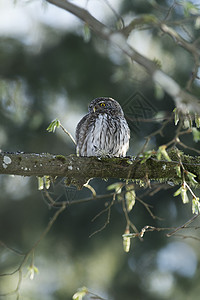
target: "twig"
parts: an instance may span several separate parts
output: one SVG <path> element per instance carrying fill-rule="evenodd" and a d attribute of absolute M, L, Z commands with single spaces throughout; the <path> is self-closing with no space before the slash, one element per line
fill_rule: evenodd
<path fill-rule="evenodd" d="M 184 228 L 188 228 L 186 227 L 190 224 L 196 219 L 200 216 L 200 212 L 199 214 L 195 215 L 189 220 L 182 225 L 178 227 L 173 231 L 169 233 L 165 236 L 170 237 L 173 235 L 178 231 Z"/>
<path fill-rule="evenodd" d="M 60 122 L 60 126 L 63 131 L 69 136 L 75 145 L 76 145 L 76 141 L 75 140 L 71 134 L 71 133 L 67 131 L 61 123 Z"/>
<path fill-rule="evenodd" d="M 58 210 L 56 212 L 52 218 L 49 222 L 46 228 L 43 232 L 40 237 L 34 244 L 30 250 L 25 254 L 23 259 L 18 268 L 11 273 L 0 274 L 3 276 L 12 275 L 18 272 L 18 280 L 16 289 L 10 292 L 2 294 L 0 294 L 1 297 L 15 294 L 19 295 L 19 292 L 22 281 L 22 270 L 27 261 L 29 257 L 34 251 L 49 231 L 56 220 L 57 218 L 62 212 L 66 207 L 67 206 L 63 204 L 63 206 Z"/>
<path fill-rule="evenodd" d="M 94 218 L 92 219 L 94 220 L 102 214 L 102 213 L 107 211 L 108 213 L 106 221 L 103 226 L 91 234 L 89 235 L 89 239 L 90 238 L 94 235 L 100 232 L 104 229 L 106 228 L 106 227 L 109 223 L 110 222 L 111 208 L 113 205 L 115 201 L 116 197 L 116 193 L 114 193 L 113 196 L 113 198 L 111 202 L 107 208 L 102 211 Z"/>

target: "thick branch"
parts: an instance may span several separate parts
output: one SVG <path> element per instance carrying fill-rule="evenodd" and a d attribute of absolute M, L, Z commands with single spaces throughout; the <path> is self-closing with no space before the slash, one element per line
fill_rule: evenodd
<path fill-rule="evenodd" d="M 181 111 L 186 115 L 189 111 L 195 113 L 200 113 L 200 103 L 198 99 L 194 96 L 183 90 L 175 80 L 159 69 L 154 62 L 139 53 L 128 44 L 124 34 L 121 32 L 115 32 L 110 29 L 95 18 L 86 10 L 82 8 L 77 6 L 70 2 L 66 0 L 45 0 L 48 2 L 69 12 L 70 12 L 86 23 L 94 32 L 104 39 L 109 41 L 113 44 L 119 48 L 134 61 L 143 66 L 150 75 L 154 82 L 158 83 L 163 89 L 167 93 L 173 98 L 177 107 Z M 162 23 L 161 29 L 171 35 L 173 34 L 172 29 L 169 33 L 169 27 L 165 26 Z M 186 43 L 182 41 L 182 45 L 186 45 Z M 189 48 L 186 49 L 189 50 Z"/>
<path fill-rule="evenodd" d="M 67 156 L 46 154 L 42 154 L 10 153 L 5 152 L 0 153 L 0 174 L 5 174 L 27 176 L 40 176 L 48 175 L 54 177 L 59 176 L 66 177 L 69 184 L 74 183 L 80 185 L 84 184 L 88 179 L 96 177 L 101 178 L 118 178 L 138 180 L 156 180 L 160 182 L 172 181 L 176 183 L 181 183 L 182 179 L 178 177 L 176 172 L 175 167 L 179 162 L 176 152 L 172 150 L 169 154 L 173 161 L 159 161 L 154 158 L 149 158 L 145 163 L 141 164 L 141 159 L 139 158 L 135 159 L 130 157 L 124 158 L 79 157 L 72 155 Z M 200 157 L 194 157 L 183 155 L 180 157 L 186 170 L 197 175 L 196 180 L 200 183 Z"/>

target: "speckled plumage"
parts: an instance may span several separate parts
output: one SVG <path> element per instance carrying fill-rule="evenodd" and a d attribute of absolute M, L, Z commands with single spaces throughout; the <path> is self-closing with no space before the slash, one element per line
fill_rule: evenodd
<path fill-rule="evenodd" d="M 121 107 L 117 101 L 111 98 L 105 97 L 100 97 L 92 100 L 89 106 L 89 113 L 82 118 L 78 124 L 76 130 L 77 155 L 84 156 L 109 156 L 124 157 L 129 147 L 130 131 L 124 115 L 123 111 Z"/>

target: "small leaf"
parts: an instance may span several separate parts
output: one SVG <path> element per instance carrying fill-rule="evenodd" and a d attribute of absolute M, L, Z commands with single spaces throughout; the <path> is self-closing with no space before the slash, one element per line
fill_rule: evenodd
<path fill-rule="evenodd" d="M 189 199 L 187 195 L 187 189 L 185 185 L 185 181 L 180 188 L 174 193 L 174 197 L 175 196 L 181 195 L 182 200 L 184 204 L 189 202 Z"/>
<path fill-rule="evenodd" d="M 28 271 L 27 276 L 29 276 L 30 280 L 33 280 L 35 276 L 35 274 L 38 274 L 39 272 L 38 268 L 34 265 L 32 265 L 28 267 Z"/>
<path fill-rule="evenodd" d="M 193 140 L 196 142 L 200 141 L 200 131 L 196 128 L 194 127 L 192 128 Z"/>
<path fill-rule="evenodd" d="M 160 160 L 161 160 L 161 156 L 163 156 L 167 161 L 171 161 L 171 159 L 168 154 L 166 150 L 166 145 L 161 145 L 163 146 L 160 146 L 157 152 L 157 159 Z"/>
<path fill-rule="evenodd" d="M 43 177 L 37 177 L 38 179 L 38 190 L 43 190 L 44 188 L 44 182 Z"/>
<path fill-rule="evenodd" d="M 175 192 L 174 193 L 173 195 L 175 196 L 175 197 L 181 194 L 182 186 Z"/>
<path fill-rule="evenodd" d="M 84 26 L 83 30 L 84 29 L 83 35 L 84 39 L 85 42 L 89 42 L 91 38 L 91 31 L 87 23 L 85 23 Z"/>
<path fill-rule="evenodd" d="M 193 178 L 196 177 L 198 176 L 190 172 L 187 171 L 185 172 L 189 180 L 193 183 L 199 183 Z"/>
<path fill-rule="evenodd" d="M 183 122 L 183 127 L 184 129 L 191 128 L 192 128 L 192 119 L 190 115 L 188 114 L 187 114 L 184 119 Z"/>
<path fill-rule="evenodd" d="M 195 214 L 199 214 L 200 210 L 200 207 L 199 198 L 195 197 L 197 198 L 193 197 L 192 202 L 192 213 Z"/>
<path fill-rule="evenodd" d="M 130 233 L 129 227 L 128 229 L 127 227 L 123 236 L 122 235 L 123 239 L 123 248 L 125 252 L 129 252 L 130 248 L 131 241 L 129 236 L 128 236 Z"/>
<path fill-rule="evenodd" d="M 157 160 L 159 160 L 160 161 L 162 157 L 161 151 L 159 149 L 157 152 Z"/>
<path fill-rule="evenodd" d="M 183 2 L 184 12 L 185 16 L 187 17 L 191 14 L 199 14 L 199 12 L 198 5 L 196 5 L 189 1 L 185 1 Z"/>
<path fill-rule="evenodd" d="M 197 128 L 200 128 L 200 115 L 195 113 L 195 123 Z M 199 16 L 199 18 L 200 18 L 200 17 Z"/>
<path fill-rule="evenodd" d="M 87 287 L 83 287 L 79 289 L 78 290 L 73 296 L 72 299 L 75 300 L 82 300 L 84 296 L 88 293 L 88 291 Z"/>
<path fill-rule="evenodd" d="M 49 132 L 55 132 L 55 129 L 60 127 L 60 121 L 57 119 L 56 119 L 52 121 L 46 130 Z"/>
<path fill-rule="evenodd" d="M 181 197 L 184 204 L 188 203 L 189 201 L 189 199 L 187 195 L 187 189 L 184 187 L 182 187 L 181 192 Z"/>
<path fill-rule="evenodd" d="M 196 18 L 195 25 L 195 29 L 200 29 L 200 16 Z"/>
<path fill-rule="evenodd" d="M 161 60 L 157 59 L 159 58 L 154 58 L 153 60 L 159 70 L 160 69 L 162 68 L 162 64 Z"/>
<path fill-rule="evenodd" d="M 155 151 L 146 151 L 148 152 L 144 152 L 142 158 L 143 156 L 142 162 L 141 160 L 141 164 L 145 163 L 154 153 L 155 155 Z"/>
<path fill-rule="evenodd" d="M 48 189 L 50 188 L 51 180 L 50 181 L 50 176 L 44 176 L 43 179 L 45 188 Z"/>
<path fill-rule="evenodd" d="M 135 204 L 135 200 L 136 196 L 134 188 L 135 187 L 131 184 L 132 185 L 127 185 L 126 188 L 127 192 L 125 193 L 125 197 L 127 209 L 128 212 L 130 212 Z"/>
<path fill-rule="evenodd" d="M 177 108 L 176 108 L 173 110 L 174 114 L 174 121 L 175 125 L 177 125 L 179 121 L 179 116 Z"/>
<path fill-rule="evenodd" d="M 178 177 L 181 178 L 181 169 L 180 165 L 176 165 L 175 168 L 176 172 Z"/>
<path fill-rule="evenodd" d="M 116 190 L 114 191 L 118 194 L 121 193 L 122 187 L 123 187 L 123 183 L 121 182 L 117 182 L 115 183 L 114 183 L 108 186 L 107 189 L 108 190 Z"/>

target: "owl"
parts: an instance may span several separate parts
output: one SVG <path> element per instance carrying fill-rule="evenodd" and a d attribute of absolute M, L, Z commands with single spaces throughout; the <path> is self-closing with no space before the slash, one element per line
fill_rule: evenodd
<path fill-rule="evenodd" d="M 130 131 L 122 109 L 119 103 L 115 100 L 111 98 L 107 97 L 100 97 L 91 101 L 88 109 L 89 111 L 80 121 L 76 127 L 76 131 L 77 155 L 82 156 L 106 156 L 110 157 L 114 156 L 119 157 L 124 157 L 129 147 Z"/>

